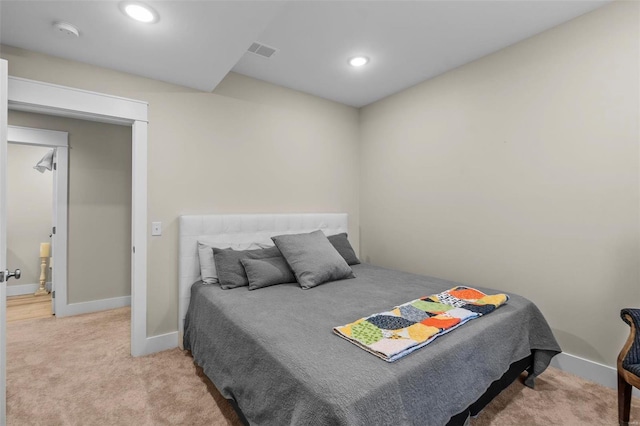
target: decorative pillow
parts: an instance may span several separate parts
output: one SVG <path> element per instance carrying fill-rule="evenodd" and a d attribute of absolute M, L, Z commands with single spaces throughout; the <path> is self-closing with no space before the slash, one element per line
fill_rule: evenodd
<path fill-rule="evenodd" d="M 213 249 L 214 257 L 217 273 L 221 288 L 228 289 L 250 285 L 244 267 L 241 262 L 242 259 L 260 259 L 271 258 L 281 256 L 280 252 L 277 247 L 272 247 L 264 249 L 250 250 L 219 249 L 214 247 Z"/>
<path fill-rule="evenodd" d="M 342 233 L 326 237 L 329 241 L 343 258 L 344 258 L 348 265 L 360 264 L 361 262 L 357 257 L 353 249 L 348 240 L 348 237 L 346 233 Z"/>
<path fill-rule="evenodd" d="M 263 259 L 241 259 L 241 262 L 244 267 L 248 280 L 249 290 L 252 290 L 274 285 L 286 283 L 296 283 L 296 279 L 293 273 L 289 267 L 283 256 Z"/>
<path fill-rule="evenodd" d="M 198 241 L 198 250 L 201 274 L 201 278 L 204 283 L 211 284 L 217 283 L 218 279 L 214 260 L 212 247 Z"/>
<path fill-rule="evenodd" d="M 273 245 L 271 241 L 260 242 L 240 243 L 234 244 L 209 241 L 204 236 L 203 239 L 198 241 L 198 250 L 201 278 L 204 283 L 211 284 L 217 283 L 219 282 L 214 259 L 213 247 L 222 249 L 227 248 L 232 248 L 236 250 L 249 250 L 272 247 Z"/>
<path fill-rule="evenodd" d="M 293 271 L 299 284 L 305 290 L 326 282 L 350 278 L 355 278 L 352 270 L 344 259 L 332 245 L 322 231 L 315 231 L 311 233 L 275 236 L 271 238 Z"/>

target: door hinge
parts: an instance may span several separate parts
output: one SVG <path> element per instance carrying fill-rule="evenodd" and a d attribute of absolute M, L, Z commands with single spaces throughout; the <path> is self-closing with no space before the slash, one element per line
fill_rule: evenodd
<path fill-rule="evenodd" d="M 135 246 L 133 246 L 133 254 L 135 254 Z"/>
<path fill-rule="evenodd" d="M 56 232 L 56 228 L 55 225 L 52 229 L 52 234 L 54 234 L 55 236 Z"/>
<path fill-rule="evenodd" d="M 53 291 L 52 292 L 52 298 L 54 298 L 55 300 L 56 294 L 55 290 Z"/>
<path fill-rule="evenodd" d="M 53 163 L 53 169 L 56 170 L 57 170 L 57 163 Z"/>

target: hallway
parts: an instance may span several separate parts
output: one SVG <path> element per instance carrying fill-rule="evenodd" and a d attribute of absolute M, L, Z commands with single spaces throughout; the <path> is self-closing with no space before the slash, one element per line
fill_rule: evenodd
<path fill-rule="evenodd" d="M 51 293 L 47 294 L 35 296 L 31 294 L 7 297 L 7 323 L 28 319 L 45 318 L 53 316 L 51 298 Z"/>

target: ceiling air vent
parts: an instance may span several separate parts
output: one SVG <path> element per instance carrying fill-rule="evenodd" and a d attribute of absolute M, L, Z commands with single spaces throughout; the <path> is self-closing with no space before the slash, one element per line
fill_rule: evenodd
<path fill-rule="evenodd" d="M 255 54 L 266 58 L 270 58 L 275 52 L 276 54 L 277 49 L 262 44 L 255 42 L 249 47 L 248 51 Z"/>

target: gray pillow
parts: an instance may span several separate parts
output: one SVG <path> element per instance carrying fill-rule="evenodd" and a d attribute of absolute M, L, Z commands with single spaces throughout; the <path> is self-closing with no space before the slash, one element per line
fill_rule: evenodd
<path fill-rule="evenodd" d="M 215 265 L 213 247 L 222 248 L 232 248 L 248 250 L 262 248 L 266 248 L 271 246 L 270 241 L 268 245 L 259 242 L 241 243 L 237 243 L 232 245 L 225 243 L 213 242 L 204 237 L 198 240 L 198 251 L 201 275 L 201 278 L 204 283 L 211 284 L 217 283 L 219 282 Z"/>
<path fill-rule="evenodd" d="M 326 282 L 350 278 L 355 278 L 353 272 L 344 259 L 332 245 L 322 231 L 315 231 L 311 233 L 275 236 L 271 238 L 293 271 L 298 282 L 304 290 Z"/>
<path fill-rule="evenodd" d="M 353 249 L 348 240 L 348 237 L 346 233 L 336 234 L 337 235 L 328 236 L 329 241 L 343 258 L 344 258 L 348 265 L 360 264 L 361 262 L 357 257 Z"/>
<path fill-rule="evenodd" d="M 248 279 L 244 267 L 241 262 L 242 259 L 260 259 L 271 258 L 281 256 L 280 252 L 277 247 L 272 247 L 264 249 L 246 250 L 219 249 L 214 247 L 213 249 L 214 257 L 217 273 L 221 288 L 228 289 L 245 286 L 249 285 Z"/>
<path fill-rule="evenodd" d="M 241 259 L 241 262 L 244 267 L 248 280 L 249 290 L 253 290 L 273 285 L 288 283 L 296 283 L 296 279 L 293 273 L 289 267 L 283 256 L 263 259 Z"/>

